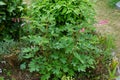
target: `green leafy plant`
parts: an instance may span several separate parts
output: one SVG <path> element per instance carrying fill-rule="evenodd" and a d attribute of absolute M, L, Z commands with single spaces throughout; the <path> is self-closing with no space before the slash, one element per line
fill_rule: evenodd
<path fill-rule="evenodd" d="M 116 73 L 118 65 L 118 60 L 115 58 L 113 58 L 113 59 L 109 67 L 108 66 L 109 75 L 109 79 L 107 80 L 112 80 L 117 78 L 119 76 L 116 76 Z"/>
<path fill-rule="evenodd" d="M 100 49 L 102 49 L 102 51 L 103 51 L 99 57 L 97 57 L 96 62 L 96 68 L 88 74 L 91 74 L 89 75 L 91 78 L 91 80 L 109 80 L 109 78 L 111 74 L 110 73 L 112 73 L 113 75 L 117 74 L 116 73 L 115 69 L 114 71 L 113 68 L 111 72 L 110 69 L 109 67 L 109 69 L 107 68 L 111 65 L 108 64 L 113 64 L 113 60 L 112 62 L 113 58 L 112 53 L 115 48 L 114 41 L 114 40 L 113 36 L 109 35 L 101 35 L 101 37 L 99 33 L 99 40 L 100 44 L 99 45 Z M 115 74 L 114 73 L 114 72 L 115 70 Z"/>
<path fill-rule="evenodd" d="M 12 39 L 10 38 L 17 40 L 19 39 L 20 34 L 23 34 L 21 33 L 20 32 L 22 22 L 23 24 L 23 19 L 20 17 L 25 14 L 26 10 L 25 4 L 22 3 L 22 0 L 3 0 L 1 1 L 0 2 L 0 40 L 2 40 L 6 38 L 8 39 Z"/>
<path fill-rule="evenodd" d="M 27 47 L 23 48 L 22 53 L 22 57 L 25 62 L 27 63 L 23 63 L 21 66 L 22 69 L 29 68 L 30 72 L 37 72 L 42 75 L 40 76 L 41 80 L 56 80 L 61 79 L 62 76 L 67 75 L 65 76 L 70 76 L 74 78 L 77 73 L 82 74 L 84 74 L 88 69 L 95 68 L 96 60 L 96 58 L 100 56 L 101 53 L 104 53 L 103 46 L 104 45 L 100 45 L 99 34 L 98 36 L 95 32 L 95 28 L 93 27 L 94 19 L 94 10 L 92 7 L 92 3 L 88 0 L 36 0 L 36 2 L 34 2 L 30 8 L 30 10 L 28 13 L 29 18 L 27 18 L 30 23 L 24 27 L 24 29 L 26 33 L 26 35 L 22 37 L 22 40 L 28 43 Z"/>

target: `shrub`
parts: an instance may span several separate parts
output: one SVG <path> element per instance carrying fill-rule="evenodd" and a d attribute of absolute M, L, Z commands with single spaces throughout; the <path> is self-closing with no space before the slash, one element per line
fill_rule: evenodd
<path fill-rule="evenodd" d="M 34 2 L 30 8 L 30 11 L 28 12 L 30 17 L 29 22 L 30 20 L 30 25 L 25 26 L 24 29 L 26 33 L 26 36 L 22 37 L 23 40 L 29 43 L 28 47 L 23 48 L 23 55 L 22 55 L 24 62 L 21 67 L 22 69 L 25 68 L 25 65 L 29 68 L 30 72 L 37 72 L 42 75 L 41 76 L 41 80 L 49 80 L 47 79 L 53 80 L 57 80 L 61 78 L 65 75 L 68 76 L 73 77 L 75 78 L 78 73 L 82 76 L 86 74 L 83 74 L 89 69 L 94 68 L 96 63 L 96 58 L 100 56 L 101 53 L 104 53 L 103 45 L 100 45 L 99 35 L 95 34 L 95 28 L 93 27 L 94 19 L 94 10 L 92 7 L 92 3 L 88 0 L 36 0 L 36 2 Z"/>
<path fill-rule="evenodd" d="M 17 39 L 15 40 L 19 39 L 20 33 L 19 34 L 20 30 L 20 25 L 22 24 L 22 20 L 21 16 L 25 13 L 25 4 L 22 3 L 22 0 L 4 0 L 0 1 L 0 40 L 2 40 L 6 38 L 11 39 L 12 38 L 13 39 Z"/>

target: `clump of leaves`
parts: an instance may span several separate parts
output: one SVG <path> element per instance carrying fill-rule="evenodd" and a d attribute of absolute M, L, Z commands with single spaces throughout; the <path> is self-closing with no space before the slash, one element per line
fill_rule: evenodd
<path fill-rule="evenodd" d="M 96 63 L 95 60 L 104 50 L 99 46 L 100 42 L 98 35 L 95 34 L 95 28 L 92 26 L 94 22 L 94 10 L 92 7 L 92 3 L 88 0 L 36 0 L 38 1 L 34 2 L 30 8 L 29 14 L 30 18 L 30 22 L 31 22 L 29 26 L 25 26 L 24 29 L 25 30 L 27 35 L 22 38 L 24 41 L 29 42 L 29 45 L 23 49 L 23 53 L 22 58 L 27 61 L 25 62 L 27 63 L 22 64 L 21 69 L 27 68 L 25 66 L 29 67 L 30 72 L 37 72 L 42 75 L 41 76 L 41 80 L 56 80 L 61 79 L 64 75 L 68 76 L 73 77 L 78 73 L 85 73 L 87 69 L 92 68 L 94 68 Z M 28 63 L 28 65 L 25 64 Z"/>

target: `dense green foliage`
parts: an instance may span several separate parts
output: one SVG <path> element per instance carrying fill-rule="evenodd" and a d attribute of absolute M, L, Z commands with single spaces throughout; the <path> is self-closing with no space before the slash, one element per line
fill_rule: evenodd
<path fill-rule="evenodd" d="M 13 41 L 14 40 L 7 40 L 5 41 L 1 41 L 0 44 L 0 55 L 3 54 L 10 54 L 16 49 L 17 51 L 18 43 Z"/>
<path fill-rule="evenodd" d="M 26 26 L 20 27 L 23 22 L 22 17 L 25 12 L 25 6 L 22 2 L 22 0 L 2 0 L 0 3 L 0 40 L 2 40 L 0 43 L 0 56 L 4 55 L 7 56 L 8 60 L 12 60 L 12 67 L 14 67 L 16 63 L 14 62 L 16 61 L 18 65 L 21 63 L 20 68 L 23 70 L 29 69 L 30 72 L 36 72 L 40 74 L 40 76 L 41 80 L 60 80 L 58 79 L 65 80 L 80 80 L 78 79 L 87 80 L 101 80 L 101 76 L 105 74 L 102 73 L 103 70 L 98 66 L 104 65 L 107 63 L 110 58 L 110 51 L 113 44 L 111 37 L 102 36 L 98 34 L 95 32 L 95 28 L 93 25 L 95 21 L 94 20 L 95 13 L 91 3 L 90 0 L 37 0 L 31 4 L 27 12 L 27 16 L 24 16 L 26 22 Z M 14 59 L 13 61 L 13 57 L 10 54 L 17 56 L 16 58 L 20 57 L 18 58 L 20 59 Z M 16 41 L 14 40 L 18 40 L 21 39 L 20 41 Z"/>
<path fill-rule="evenodd" d="M 21 17 L 23 14 L 24 12 L 25 14 L 25 4 L 22 3 L 22 0 L 4 0 L 0 1 L 0 40 L 6 39 L 5 38 L 9 39 L 13 38 L 11 39 L 17 39 L 15 40 L 19 39 L 20 33 L 19 34 L 20 31 L 21 26 L 20 28 L 20 26 L 22 23 L 23 22 Z"/>
<path fill-rule="evenodd" d="M 21 65 L 21 69 L 23 69 L 27 67 L 29 67 L 30 72 L 37 72 L 41 74 L 41 80 L 49 80 L 47 79 L 53 80 L 57 80 L 61 78 L 65 75 L 73 77 L 77 77 L 78 80 L 78 76 L 84 76 L 89 74 L 89 72 L 85 74 L 86 70 L 88 70 L 95 67 L 96 62 L 96 58 L 103 54 L 104 57 L 104 51 L 107 50 L 103 48 L 105 44 L 101 45 L 102 40 L 101 39 L 95 32 L 95 28 L 93 27 L 94 19 L 94 10 L 92 7 L 92 3 L 88 0 L 36 0 L 32 5 L 29 10 L 28 15 L 31 17 L 26 19 L 28 19 L 30 24 L 28 24 L 24 27 L 24 31 L 27 35 L 22 38 L 26 43 L 28 43 L 27 47 L 23 48 L 23 52 L 21 56 L 22 56 L 24 61 L 27 61 Z"/>

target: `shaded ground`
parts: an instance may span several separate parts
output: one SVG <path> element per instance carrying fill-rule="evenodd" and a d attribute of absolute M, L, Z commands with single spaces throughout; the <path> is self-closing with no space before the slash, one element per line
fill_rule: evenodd
<path fill-rule="evenodd" d="M 101 25 L 100 23 L 99 26 L 97 23 L 97 31 L 98 31 L 102 34 L 110 34 L 115 40 L 116 49 L 115 50 L 115 54 L 117 57 L 119 61 L 120 64 L 120 10 L 118 10 L 115 8 L 110 8 L 107 2 L 107 0 L 98 0 L 96 3 L 95 7 L 96 13 L 97 14 L 96 18 L 98 22 L 103 21 Z"/>
<path fill-rule="evenodd" d="M 31 73 L 27 71 L 23 71 L 17 68 L 14 68 L 11 66 L 6 62 L 5 63 L 1 61 L 0 62 L 0 80 L 35 80 L 39 80 L 39 76 L 35 73 Z M 2 78 L 3 78 L 4 79 L 2 79 Z"/>

